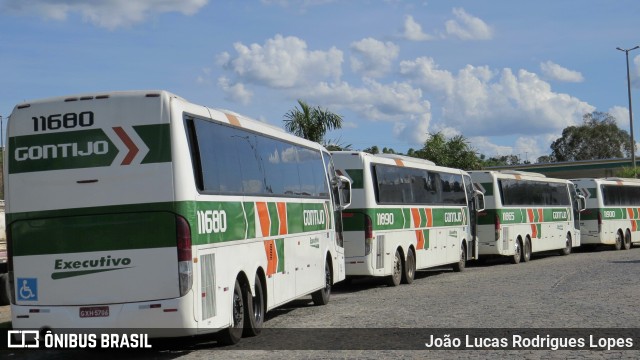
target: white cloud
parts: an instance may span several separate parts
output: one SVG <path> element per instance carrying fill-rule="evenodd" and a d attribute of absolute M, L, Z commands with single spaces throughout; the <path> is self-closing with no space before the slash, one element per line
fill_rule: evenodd
<path fill-rule="evenodd" d="M 406 39 L 413 41 L 422 41 L 433 40 L 434 36 L 424 33 L 420 24 L 416 22 L 412 16 L 409 15 L 405 17 L 404 27 L 402 36 Z"/>
<path fill-rule="evenodd" d="M 488 40 L 492 38 L 493 34 L 493 30 L 482 20 L 469 14 L 463 8 L 454 8 L 453 13 L 456 18 L 455 19 L 446 21 L 445 26 L 446 33 L 450 36 L 454 36 L 464 40 Z"/>
<path fill-rule="evenodd" d="M 351 50 L 353 54 L 351 57 L 351 67 L 354 72 L 361 73 L 365 76 L 372 77 L 379 77 L 385 75 L 390 69 L 394 60 L 398 57 L 399 51 L 399 47 L 391 42 L 384 43 L 378 40 L 371 38 L 366 38 L 351 44 Z"/>
<path fill-rule="evenodd" d="M 568 82 L 583 82 L 584 78 L 581 73 L 573 70 L 570 70 L 552 62 L 553 61 L 548 61 L 540 63 L 540 67 L 542 71 L 543 75 L 550 79 L 559 81 Z"/>
<path fill-rule="evenodd" d="M 218 80 L 218 84 L 220 88 L 224 91 L 228 99 L 232 101 L 242 103 L 240 104 L 247 105 L 252 100 L 253 93 L 245 88 L 245 86 L 241 83 L 231 83 L 230 80 L 224 77 L 220 77 Z"/>
<path fill-rule="evenodd" d="M 627 107 L 618 106 L 614 106 L 608 110 L 608 113 L 614 117 L 615 117 L 618 127 L 629 132 L 629 112 Z"/>
<path fill-rule="evenodd" d="M 264 45 L 257 44 L 245 45 L 241 43 L 234 43 L 235 55 L 224 52 L 218 56 L 218 64 L 222 64 L 226 70 L 230 71 L 242 82 L 278 88 L 290 88 L 312 84 L 327 79 L 338 80 L 342 73 L 341 67 L 343 60 L 343 52 L 333 47 L 327 51 L 308 51 L 306 42 L 294 36 L 284 37 L 280 34 L 266 41 Z"/>
<path fill-rule="evenodd" d="M 595 108 L 587 103 L 566 94 L 553 92 L 550 85 L 531 72 L 520 70 L 515 74 L 508 67 L 499 71 L 492 70 L 485 66 L 477 67 L 468 64 L 455 75 L 448 71 L 439 69 L 437 64 L 431 58 L 419 58 L 414 61 L 402 61 L 401 71 L 412 83 L 438 98 L 443 117 L 437 121 L 462 130 L 468 136 L 492 136 L 522 134 L 538 134 L 559 133 L 564 127 L 580 123 L 584 113 L 592 112 Z"/>
<path fill-rule="evenodd" d="M 120 0 L 84 1 L 72 0 L 27 0 L 15 1 L 1 0 L 0 9 L 19 14 L 34 14 L 42 17 L 61 21 L 66 19 L 71 14 L 79 14 L 83 20 L 98 26 L 113 30 L 120 27 L 125 27 L 142 22 L 148 17 L 154 14 L 173 12 L 177 12 L 187 15 L 193 15 L 207 4 L 209 0 L 150 0 L 142 1 Z"/>

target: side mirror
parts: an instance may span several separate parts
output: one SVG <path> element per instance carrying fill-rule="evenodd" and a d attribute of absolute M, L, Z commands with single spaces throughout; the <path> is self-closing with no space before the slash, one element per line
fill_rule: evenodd
<path fill-rule="evenodd" d="M 339 183 L 338 185 L 340 201 L 340 205 L 339 207 L 341 211 L 347 208 L 351 205 L 351 181 L 346 177 L 342 175 L 337 175 L 337 179 Z"/>
<path fill-rule="evenodd" d="M 580 195 L 578 195 L 576 200 L 578 203 L 578 210 L 581 212 L 585 210 L 586 210 L 586 200 L 584 196 Z"/>
<path fill-rule="evenodd" d="M 484 194 L 480 191 L 479 190 L 475 190 L 475 194 L 474 198 L 475 204 L 476 209 L 475 210 L 476 212 L 480 212 L 485 210 L 485 203 Z"/>

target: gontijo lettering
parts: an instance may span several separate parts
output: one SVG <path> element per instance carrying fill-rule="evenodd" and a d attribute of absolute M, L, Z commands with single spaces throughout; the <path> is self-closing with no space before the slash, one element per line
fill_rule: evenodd
<path fill-rule="evenodd" d="M 19 147 L 14 150 L 14 159 L 17 161 L 33 160 L 62 158 L 73 157 L 97 155 L 103 155 L 108 153 L 109 149 L 109 143 L 106 141 L 97 141 L 93 142 L 89 141 L 85 143 L 68 143 L 52 145 L 48 145 L 25 147 Z"/>

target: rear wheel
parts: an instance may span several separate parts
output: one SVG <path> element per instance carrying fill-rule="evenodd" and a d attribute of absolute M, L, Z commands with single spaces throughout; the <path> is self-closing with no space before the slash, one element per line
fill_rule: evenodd
<path fill-rule="evenodd" d="M 402 259 L 399 251 L 397 248 L 394 258 L 393 263 L 392 274 L 387 278 L 387 282 L 389 286 L 398 286 L 401 281 L 403 269 L 402 264 Z"/>
<path fill-rule="evenodd" d="M 519 239 L 515 241 L 514 248 L 514 254 L 511 258 L 511 263 L 516 264 L 520 263 L 521 258 L 522 254 L 522 247 L 521 242 Z"/>
<path fill-rule="evenodd" d="M 321 305 L 325 305 L 329 302 L 331 290 L 332 282 L 332 275 L 330 266 L 328 261 L 325 261 L 325 285 L 322 289 L 318 290 L 312 294 L 312 299 L 315 305 L 319 306 Z"/>
<path fill-rule="evenodd" d="M 408 284 L 412 283 L 415 277 L 416 263 L 416 259 L 413 250 L 409 249 L 406 260 L 403 274 L 402 279 L 402 283 Z"/>
<path fill-rule="evenodd" d="M 625 250 L 629 250 L 631 247 L 631 235 L 629 231 L 627 230 L 625 234 L 623 246 L 624 251 Z"/>
<path fill-rule="evenodd" d="M 465 245 L 461 246 L 460 257 L 458 262 L 453 264 L 453 271 L 455 272 L 459 272 L 463 271 L 466 267 L 466 262 L 467 258 L 466 254 L 466 250 Z"/>
<path fill-rule="evenodd" d="M 241 339 L 243 331 L 243 325 L 245 321 L 245 303 L 242 288 L 238 280 L 236 280 L 232 297 L 232 302 L 231 306 L 232 314 L 232 325 L 221 333 L 219 340 L 226 345 L 232 345 L 238 343 Z"/>
<path fill-rule="evenodd" d="M 621 250 L 622 246 L 623 239 L 622 232 L 619 230 L 616 234 L 615 242 L 614 246 L 615 250 Z"/>
<path fill-rule="evenodd" d="M 252 295 L 248 288 L 246 292 L 245 313 L 245 325 L 243 333 L 244 336 L 255 336 L 260 335 L 263 325 L 265 310 L 265 300 L 260 276 L 256 274 L 254 282 L 255 290 L 255 296 Z"/>
<path fill-rule="evenodd" d="M 523 249 L 523 253 L 522 260 L 525 262 L 529 262 L 531 258 L 531 253 L 532 251 L 530 239 L 527 237 L 525 240 Z"/>

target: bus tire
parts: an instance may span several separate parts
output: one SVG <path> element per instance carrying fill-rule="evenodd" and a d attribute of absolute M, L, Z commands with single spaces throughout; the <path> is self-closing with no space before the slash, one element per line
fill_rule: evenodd
<path fill-rule="evenodd" d="M 387 277 L 387 284 L 394 287 L 399 285 L 401 281 L 403 270 L 402 262 L 402 258 L 399 249 L 396 250 L 393 262 L 392 270 L 392 274 Z"/>
<path fill-rule="evenodd" d="M 564 248 L 560 250 L 560 255 L 565 256 L 569 255 L 571 253 L 572 247 L 572 239 L 570 233 L 567 233 L 566 237 L 566 241 L 565 246 Z"/>
<path fill-rule="evenodd" d="M 466 266 L 466 262 L 467 258 L 466 253 L 466 248 L 463 244 L 461 247 L 459 262 L 454 263 L 452 267 L 454 272 L 461 272 L 465 270 Z"/>
<path fill-rule="evenodd" d="M 325 284 L 323 288 L 316 291 L 312 294 L 312 298 L 314 305 L 319 306 L 328 304 L 330 298 L 332 283 L 332 276 L 331 269 L 329 261 L 325 260 L 325 270 L 324 274 Z"/>
<path fill-rule="evenodd" d="M 254 282 L 255 290 L 255 296 L 252 296 L 249 288 L 245 291 L 247 300 L 245 303 L 245 324 L 243 332 L 243 336 L 248 337 L 256 336 L 260 334 L 262 330 L 266 310 L 265 303 L 265 299 L 261 280 L 260 276 L 256 273 Z"/>
<path fill-rule="evenodd" d="M 416 268 L 416 258 L 413 249 L 410 248 L 408 252 L 406 261 L 405 262 L 404 270 L 402 274 L 402 283 L 406 284 L 410 284 L 414 281 Z"/>
<path fill-rule="evenodd" d="M 621 250 L 622 248 L 623 237 L 621 229 L 620 231 L 619 229 L 616 235 L 614 247 L 615 250 Z"/>
<path fill-rule="evenodd" d="M 9 278 L 8 273 L 2 273 L 4 274 L 0 274 L 0 306 L 10 305 L 10 293 Z"/>
<path fill-rule="evenodd" d="M 522 256 L 522 261 L 525 262 L 529 262 L 531 258 L 532 249 L 531 246 L 531 242 L 529 238 L 527 238 L 529 237 L 525 238 Z"/>
<path fill-rule="evenodd" d="M 243 332 L 243 327 L 245 320 L 245 297 L 240 283 L 236 278 L 234 289 L 232 296 L 232 302 L 231 307 L 233 323 L 230 327 L 222 331 L 219 337 L 220 342 L 225 345 L 233 345 L 238 343 L 241 339 Z"/>
<path fill-rule="evenodd" d="M 623 245 L 623 249 L 625 250 L 629 250 L 631 247 L 631 234 L 628 228 L 625 234 Z"/>
<path fill-rule="evenodd" d="M 522 244 L 520 239 L 515 240 L 514 249 L 514 254 L 511 258 L 511 263 L 514 264 L 519 264 L 522 256 Z"/>

